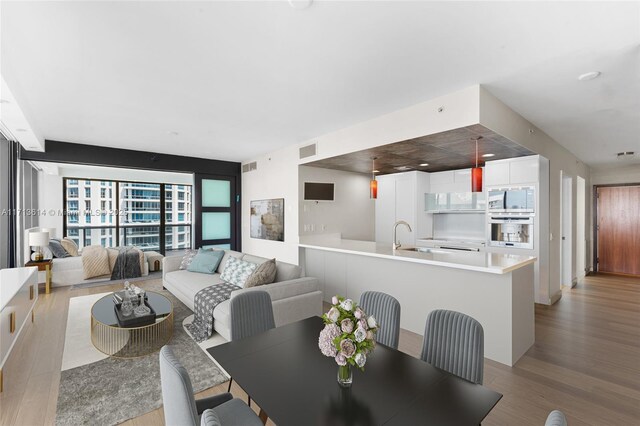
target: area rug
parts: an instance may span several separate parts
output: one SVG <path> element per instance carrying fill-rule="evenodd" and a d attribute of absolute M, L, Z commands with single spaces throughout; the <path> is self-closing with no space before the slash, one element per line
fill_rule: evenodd
<path fill-rule="evenodd" d="M 81 327 L 77 327 L 78 332 L 77 339 L 85 344 L 77 344 L 75 349 L 66 350 L 70 340 L 65 340 L 65 353 L 62 364 L 68 368 L 61 372 L 56 418 L 56 425 L 114 425 L 161 407 L 162 403 L 158 353 L 132 359 L 103 358 L 96 361 L 97 355 L 88 350 L 84 356 L 71 352 L 75 350 L 86 350 L 86 337 L 90 340 L 88 319 L 82 317 L 78 312 L 86 312 L 99 297 L 92 295 L 71 298 L 67 330 L 76 323 L 85 324 L 87 331 L 82 337 Z M 227 381 L 228 377 L 188 335 L 182 326 L 184 319 L 192 313 L 185 305 L 168 292 L 163 290 L 161 280 L 152 280 L 145 287 L 163 294 L 172 301 L 174 308 L 174 334 L 169 343 L 177 357 L 189 372 L 194 390 L 198 392 Z M 78 308 L 84 304 L 85 309 Z M 72 299 L 83 299 L 76 302 Z"/>

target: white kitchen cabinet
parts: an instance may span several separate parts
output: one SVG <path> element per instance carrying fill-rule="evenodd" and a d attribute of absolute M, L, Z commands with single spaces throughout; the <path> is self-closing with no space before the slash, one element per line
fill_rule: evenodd
<path fill-rule="evenodd" d="M 486 162 L 484 167 L 485 173 L 484 186 L 508 185 L 510 181 L 510 165 L 508 160 L 501 160 L 495 161 Z"/>
<path fill-rule="evenodd" d="M 510 159 L 500 160 L 486 162 L 485 167 L 485 185 L 489 186 L 514 185 L 535 183 L 539 181 L 539 175 L 540 161 L 538 155 Z"/>
<path fill-rule="evenodd" d="M 453 192 L 462 193 L 471 191 L 471 169 L 463 169 L 459 170 L 454 170 L 454 184 L 455 188 Z"/>
<path fill-rule="evenodd" d="M 429 179 L 430 181 L 430 192 L 450 192 L 445 189 L 454 184 L 454 171 L 446 171 L 440 172 L 430 173 Z"/>
<path fill-rule="evenodd" d="M 375 202 L 375 242 L 391 244 L 393 239 L 393 227 L 395 222 L 402 220 L 407 222 L 411 226 L 412 232 L 402 225 L 397 228 L 397 238 L 405 245 L 414 245 L 416 238 L 425 237 L 424 233 L 431 227 L 424 222 L 429 219 L 425 213 L 424 192 L 420 192 L 429 190 L 429 174 L 418 171 L 385 175 L 377 177 L 378 183 L 378 197 Z M 453 184 L 453 174 L 451 173 L 449 184 Z"/>
<path fill-rule="evenodd" d="M 538 182 L 539 176 L 539 160 L 537 156 L 533 156 L 531 157 L 527 157 L 512 159 L 509 163 L 509 184 L 521 184 Z"/>

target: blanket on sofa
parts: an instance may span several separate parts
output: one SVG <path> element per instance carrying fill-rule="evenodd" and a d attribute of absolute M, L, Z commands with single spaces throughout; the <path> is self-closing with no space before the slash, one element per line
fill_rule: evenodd
<path fill-rule="evenodd" d="M 185 324 L 185 327 L 193 337 L 195 341 L 199 343 L 209 338 L 213 333 L 213 311 L 217 305 L 229 299 L 231 292 L 241 287 L 225 282 L 212 285 L 201 290 L 194 296 L 194 321 L 190 324 Z"/>
<path fill-rule="evenodd" d="M 134 247 L 120 247 L 111 275 L 111 280 L 115 280 L 131 278 L 137 278 L 142 276 L 142 273 L 140 261 L 140 250 Z"/>

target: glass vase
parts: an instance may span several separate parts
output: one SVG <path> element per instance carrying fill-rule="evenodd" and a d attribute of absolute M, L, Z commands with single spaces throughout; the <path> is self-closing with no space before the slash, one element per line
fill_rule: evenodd
<path fill-rule="evenodd" d="M 338 370 L 337 379 L 339 385 L 346 388 L 351 387 L 352 381 L 352 375 L 351 366 L 348 364 L 344 366 L 338 366 Z"/>
<path fill-rule="evenodd" d="M 144 292 L 140 291 L 140 297 L 138 306 L 134 309 L 134 314 L 139 317 L 142 316 L 148 315 L 150 312 L 150 308 L 146 306 L 145 302 L 144 301 Z"/>
<path fill-rule="evenodd" d="M 127 293 L 125 291 L 123 295 L 123 300 L 121 305 L 120 310 L 123 316 L 127 317 L 131 315 L 133 311 L 133 306 L 131 301 Z"/>

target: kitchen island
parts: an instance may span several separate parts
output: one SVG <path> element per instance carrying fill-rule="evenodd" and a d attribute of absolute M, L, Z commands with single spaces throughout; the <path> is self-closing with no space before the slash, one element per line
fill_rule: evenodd
<path fill-rule="evenodd" d="M 327 302 L 335 293 L 358 301 L 364 291 L 373 290 L 387 293 L 398 299 L 401 305 L 401 328 L 423 335 L 427 314 L 436 309 L 446 309 L 458 311 L 474 317 L 482 324 L 485 336 L 485 357 L 507 365 L 512 366 L 534 343 L 534 267 L 535 257 L 482 252 L 461 252 L 438 249 L 419 249 L 408 247 L 393 250 L 391 245 L 366 241 L 345 240 L 332 236 L 322 237 L 306 237 L 300 241 L 300 264 L 304 266 L 306 275 L 317 277 L 323 287 L 324 297 Z"/>

